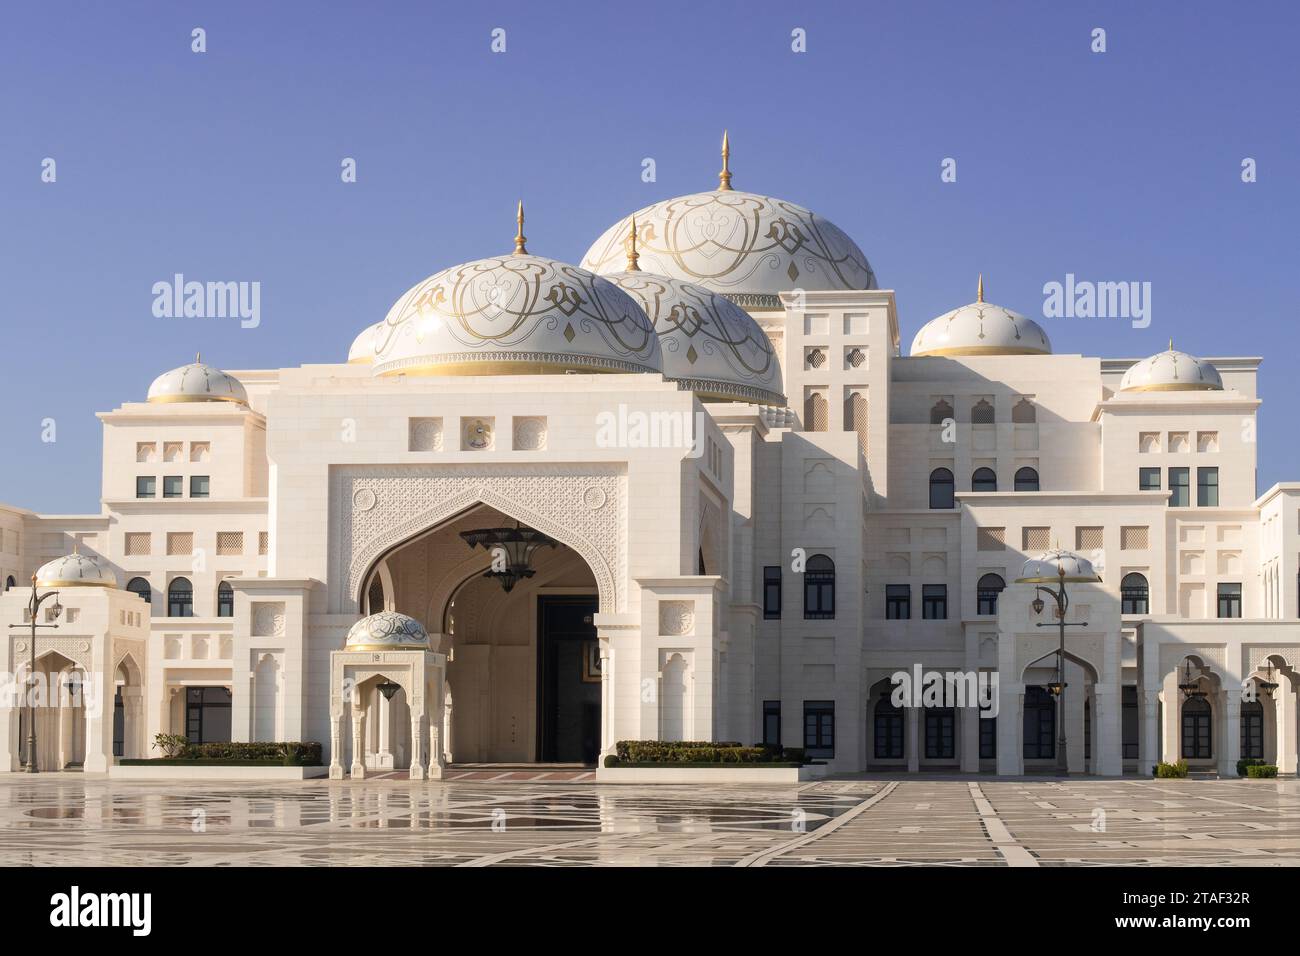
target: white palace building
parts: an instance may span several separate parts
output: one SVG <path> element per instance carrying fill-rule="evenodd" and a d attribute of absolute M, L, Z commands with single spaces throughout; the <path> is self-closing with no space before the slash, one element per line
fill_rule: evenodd
<path fill-rule="evenodd" d="M 521 209 L 514 250 L 443 269 L 413 286 L 333 364 L 227 372 L 198 361 L 161 374 L 144 393 L 98 415 L 103 425 L 102 507 L 95 515 L 41 514 L 0 506 L 0 612 L 6 692 L 0 707 L 0 771 L 23 769 L 28 715 L 15 690 L 29 680 L 31 583 L 59 594 L 37 610 L 36 669 L 51 691 L 36 706 L 39 769 L 108 770 L 117 758 L 152 757 L 159 732 L 201 741 L 321 741 L 334 777 L 397 769 L 436 778 L 448 764 L 596 763 L 621 740 L 715 740 L 800 746 L 835 772 L 1052 773 L 1058 759 L 1058 620 L 1030 578 L 1068 581 L 1062 721 L 1071 773 L 1148 773 L 1161 760 L 1232 776 L 1243 757 L 1296 773 L 1300 650 L 1300 482 L 1256 492 L 1257 357 L 1198 358 L 1173 348 L 1142 360 L 1055 353 L 1041 324 L 978 296 L 921 326 L 904 356 L 894 292 L 882 289 L 859 246 L 827 220 L 791 202 L 732 189 L 725 151 L 719 189 L 656 202 L 614 223 L 574 266 L 526 250 Z M 985 701 L 895 699 L 893 675 L 918 669 L 993 680 Z"/>

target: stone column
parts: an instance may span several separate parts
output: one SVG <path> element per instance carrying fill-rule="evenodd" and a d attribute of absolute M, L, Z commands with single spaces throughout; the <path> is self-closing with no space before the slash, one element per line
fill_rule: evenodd
<path fill-rule="evenodd" d="M 1020 737 L 1021 731 L 1024 695 L 1023 685 L 1000 681 L 997 738 L 997 773 L 1001 776 L 1019 776 L 1023 774 L 1023 752 Z"/>
<path fill-rule="evenodd" d="M 601 735 L 600 764 L 604 763 L 604 757 L 615 753 L 613 701 L 613 686 L 612 677 L 613 657 L 608 641 L 600 641 L 599 648 L 601 667 Z"/>
<path fill-rule="evenodd" d="M 1165 676 L 1163 684 L 1163 697 L 1164 701 L 1162 739 L 1162 762 L 1174 763 L 1181 759 L 1181 707 L 1182 693 L 1178 686 L 1179 679 L 1178 671 L 1174 670 Z"/>
<path fill-rule="evenodd" d="M 1141 722 L 1139 741 L 1139 774 L 1144 775 L 1150 772 L 1151 767 L 1161 761 L 1158 688 L 1142 688 L 1140 696 Z"/>
<path fill-rule="evenodd" d="M 450 690 L 445 690 L 443 708 L 443 739 L 441 743 L 441 749 L 435 748 L 434 752 L 440 755 L 440 761 L 449 764 L 454 762 L 453 749 L 453 698 Z"/>
<path fill-rule="evenodd" d="M 1122 737 L 1122 690 L 1117 684 L 1109 683 L 1094 685 L 1093 708 L 1094 733 L 1092 743 L 1092 764 L 1095 774 L 1103 776 L 1121 776 L 1123 764 Z"/>
<path fill-rule="evenodd" d="M 342 712 L 340 704 L 339 709 L 331 708 L 330 722 L 331 752 L 329 772 L 329 779 L 343 779 L 343 770 L 341 758 L 341 732 Z"/>
<path fill-rule="evenodd" d="M 1086 694 L 1084 670 L 1067 659 L 1065 669 L 1065 679 L 1068 685 L 1065 691 L 1065 713 L 1067 749 L 1067 772 L 1071 774 L 1081 774 L 1085 772 L 1084 723 L 1084 702 Z"/>
<path fill-rule="evenodd" d="M 958 710 L 960 725 L 960 771 L 966 773 L 977 773 L 979 768 L 980 710 L 977 701 L 972 702 L 968 701 L 967 706 Z"/>
<path fill-rule="evenodd" d="M 392 738 L 394 734 L 394 729 L 391 712 L 392 708 L 391 701 L 376 689 L 374 693 L 374 703 L 378 710 L 375 763 L 376 767 L 382 769 L 391 769 L 395 767 L 392 745 Z"/>
<path fill-rule="evenodd" d="M 363 732 L 364 714 L 358 693 L 354 698 L 351 706 L 352 728 L 352 742 L 353 750 L 350 774 L 353 779 L 361 780 L 365 778 L 364 757 L 364 743 Z"/>
<path fill-rule="evenodd" d="M 1279 687 L 1274 691 L 1276 734 L 1276 760 L 1279 774 L 1293 775 L 1297 773 L 1297 699 L 1295 686 L 1291 677 L 1283 674 L 1278 677 Z"/>
<path fill-rule="evenodd" d="M 1240 757 L 1240 712 L 1241 696 L 1238 687 L 1230 682 L 1225 682 L 1229 686 L 1218 695 L 1222 718 L 1219 722 L 1222 732 L 1214 747 L 1218 755 L 1218 772 L 1221 778 L 1236 778 L 1236 764 Z"/>
<path fill-rule="evenodd" d="M 422 710 L 411 706 L 411 751 L 410 780 L 424 780 L 425 772 L 422 762 L 423 757 Z"/>
<path fill-rule="evenodd" d="M 919 772 L 919 760 L 921 749 L 921 707 L 906 707 L 906 714 L 907 725 L 906 740 L 907 772 L 914 773 Z"/>

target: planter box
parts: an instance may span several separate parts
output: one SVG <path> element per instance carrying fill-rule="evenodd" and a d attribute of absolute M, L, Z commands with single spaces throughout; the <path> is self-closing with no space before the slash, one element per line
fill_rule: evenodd
<path fill-rule="evenodd" d="M 153 762 L 130 765 L 115 764 L 109 768 L 109 776 L 114 779 L 143 780 L 293 781 L 326 776 L 329 769 L 327 765 L 313 766 L 289 766 L 261 763 L 252 763 L 237 765 L 189 764 Z"/>
<path fill-rule="evenodd" d="M 792 784 L 825 777 L 828 769 L 825 764 L 794 767 L 774 767 L 759 765 L 738 765 L 730 767 L 710 766 L 693 766 L 689 764 L 664 764 L 651 767 L 598 767 L 596 771 L 596 783 L 663 784 Z"/>

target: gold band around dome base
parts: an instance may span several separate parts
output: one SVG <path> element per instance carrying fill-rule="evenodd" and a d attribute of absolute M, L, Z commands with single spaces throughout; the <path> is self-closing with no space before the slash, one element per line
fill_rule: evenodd
<path fill-rule="evenodd" d="M 587 361 L 604 363 L 598 365 L 580 361 L 571 363 L 522 359 L 512 360 L 481 360 L 421 363 L 417 361 L 409 366 L 384 367 L 384 363 L 376 363 L 375 377 L 418 376 L 463 376 L 509 374 L 566 374 L 572 372 L 578 374 L 662 374 L 658 369 L 612 359 L 593 358 Z M 574 356 L 579 360 L 586 357 Z"/>
<path fill-rule="evenodd" d="M 1146 385 L 1125 387 L 1121 385 L 1120 391 L 1125 392 L 1189 391 L 1202 391 L 1223 390 L 1222 386 L 1206 383 L 1158 383 Z"/>
<path fill-rule="evenodd" d="M 373 364 L 373 358 L 367 357 L 363 357 L 359 358 L 349 358 L 346 364 L 364 364 L 366 365 Z"/>
<path fill-rule="evenodd" d="M 190 395 L 159 395 L 145 398 L 147 402 L 163 404 L 174 403 L 190 403 L 213 402 L 219 401 L 247 405 L 247 400 L 232 396 L 224 396 L 208 395 L 204 396 Z"/>
<path fill-rule="evenodd" d="M 1051 352 L 1037 348 L 1002 346 L 964 346 L 960 347 L 929 349 L 918 352 L 912 352 L 910 357 L 937 357 L 969 355 L 973 356 L 984 355 L 1051 355 Z"/>
<path fill-rule="evenodd" d="M 43 580 L 39 579 L 34 583 L 39 587 L 55 588 L 74 587 L 97 587 L 114 589 L 118 589 L 118 584 L 100 581 L 69 580 L 61 579 L 55 579 Z"/>
<path fill-rule="evenodd" d="M 1064 575 L 1066 576 L 1055 575 L 1018 578 L 1013 583 L 1044 584 L 1049 584 L 1063 581 L 1069 583 L 1100 583 L 1101 577 L 1094 576 Z"/>
<path fill-rule="evenodd" d="M 345 645 L 344 650 L 349 651 L 374 652 L 389 651 L 431 651 L 428 643 L 417 645 L 405 644 L 369 644 L 361 645 L 357 644 Z"/>

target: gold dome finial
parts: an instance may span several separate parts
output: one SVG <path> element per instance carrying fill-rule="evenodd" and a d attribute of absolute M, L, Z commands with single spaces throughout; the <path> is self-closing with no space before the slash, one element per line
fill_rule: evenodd
<path fill-rule="evenodd" d="M 196 351 L 195 365 L 201 364 L 201 353 Z"/>
<path fill-rule="evenodd" d="M 515 237 L 515 246 L 513 254 L 518 255 L 524 255 L 528 254 L 525 244 L 526 238 L 523 233 L 524 214 L 522 200 L 519 200 L 517 210 L 517 233 Z"/>
<path fill-rule="evenodd" d="M 640 271 L 638 263 L 639 257 L 637 250 L 637 230 L 635 216 L 633 216 L 631 222 L 626 270 L 630 272 Z"/>
<path fill-rule="evenodd" d="M 983 286 L 982 273 L 979 274 L 977 289 L 977 302 L 983 303 L 984 299 L 984 291 Z"/>
<path fill-rule="evenodd" d="M 1172 353 L 1174 351 L 1173 349 L 1172 338 L 1169 338 L 1168 345 L 1168 351 Z"/>
<path fill-rule="evenodd" d="M 719 174 L 719 191 L 731 191 L 731 173 L 729 169 L 729 162 L 730 152 L 728 131 L 724 129 L 724 134 L 722 142 L 722 169 Z"/>

